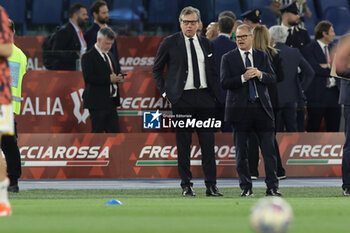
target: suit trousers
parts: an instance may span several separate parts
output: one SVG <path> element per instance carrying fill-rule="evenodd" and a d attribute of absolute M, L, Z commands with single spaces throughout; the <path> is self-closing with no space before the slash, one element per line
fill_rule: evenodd
<path fill-rule="evenodd" d="M 341 113 L 341 108 L 338 102 L 339 95 L 339 91 L 337 87 L 333 87 L 331 88 L 327 88 L 324 94 L 324 102 L 320 103 L 312 103 L 308 104 L 308 119 L 307 132 L 320 132 L 321 123 L 323 118 L 325 119 L 325 126 L 327 132 L 339 132 Z"/>
<path fill-rule="evenodd" d="M 342 187 L 343 189 L 348 188 L 350 188 L 350 105 L 344 105 L 345 126 L 345 143 L 343 149 L 342 168 L 342 180 L 343 182 Z"/>
<path fill-rule="evenodd" d="M 277 115 L 276 122 L 276 126 L 277 132 L 298 132 L 297 119 L 297 102 L 291 102 L 287 103 L 280 103 L 279 108 Z"/>
<path fill-rule="evenodd" d="M 118 133 L 120 132 L 119 123 L 119 119 L 117 111 L 115 106 L 115 108 L 105 109 L 89 109 L 90 116 L 91 120 L 92 129 L 91 133 L 105 133 L 103 132 L 110 133 Z"/>
<path fill-rule="evenodd" d="M 191 128 L 182 128 L 176 127 L 176 141 L 178 153 L 178 170 L 181 180 L 181 187 L 192 186 L 191 180 L 192 178 L 192 174 L 190 170 L 190 164 L 192 137 L 193 130 L 196 130 L 198 137 L 202 155 L 202 165 L 205 177 L 205 182 L 206 188 L 216 184 L 216 167 L 214 147 L 214 133 L 215 129 Z M 214 99 L 209 93 L 207 89 L 200 89 L 196 90 L 185 90 L 178 102 L 172 105 L 172 111 L 175 116 L 175 120 L 185 120 L 189 118 L 194 118 L 198 120 L 205 120 L 215 117 L 215 111 L 216 107 Z"/>
<path fill-rule="evenodd" d="M 237 122 L 233 122 L 234 134 L 234 142 L 236 149 L 236 165 L 239 178 L 240 188 L 245 189 L 252 188 L 252 183 L 250 175 L 247 151 L 247 143 L 249 135 L 255 132 L 260 143 L 260 146 L 264 161 L 266 178 L 265 181 L 267 188 L 278 188 L 277 167 L 277 161 L 274 140 L 274 121 L 270 118 L 262 107 L 260 101 L 258 100 L 253 103 L 248 102 L 245 117 L 241 120 Z"/>
<path fill-rule="evenodd" d="M 21 174 L 21 161 L 20 154 L 17 142 L 17 133 L 16 122 L 14 119 L 14 124 L 15 134 L 11 136 L 2 136 L 1 143 L 1 148 L 5 156 L 6 161 L 7 165 L 7 170 L 8 176 L 10 180 L 10 186 L 19 184 L 18 183 L 18 179 L 20 178 Z"/>

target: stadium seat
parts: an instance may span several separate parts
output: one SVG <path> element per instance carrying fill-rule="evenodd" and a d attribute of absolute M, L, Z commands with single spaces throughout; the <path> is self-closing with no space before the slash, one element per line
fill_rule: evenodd
<path fill-rule="evenodd" d="M 315 6 L 320 16 L 323 18 L 325 13 L 326 9 L 330 7 L 344 7 L 349 8 L 349 4 L 348 0 L 319 0 L 315 1 Z"/>
<path fill-rule="evenodd" d="M 271 0 L 246 0 L 245 3 L 245 7 L 244 11 L 250 10 L 256 8 L 262 8 L 269 7 L 269 6 L 271 2 Z"/>
<path fill-rule="evenodd" d="M 350 19 L 350 15 L 349 8 L 343 7 L 330 7 L 326 9 L 324 15 L 324 19 L 330 21 L 333 25 L 335 31 L 335 35 L 340 36 L 346 33 L 350 29 L 348 20 Z"/>
<path fill-rule="evenodd" d="M 314 33 L 314 29 L 319 20 L 318 16 L 318 12 L 316 10 L 315 5 L 313 0 L 308 0 L 307 3 L 307 5 L 309 9 L 312 13 L 312 17 L 310 18 L 306 18 L 305 16 L 304 26 L 308 31 L 310 35 L 313 35 Z"/>
<path fill-rule="evenodd" d="M 178 8 L 177 1 L 173 1 L 155 0 L 150 0 L 148 12 L 148 22 L 152 24 L 177 24 L 178 20 Z"/>
<path fill-rule="evenodd" d="M 22 34 L 26 34 L 26 8 L 27 8 L 26 4 L 26 0 L 8 1 L 10 0 L 0 0 L 0 5 L 3 6 L 11 19 L 13 20 L 15 24 L 18 24 L 22 25 Z"/>
<path fill-rule="evenodd" d="M 240 16 L 242 13 L 240 2 L 239 0 L 233 0 L 229 1 L 225 0 L 216 0 L 215 3 L 215 17 L 217 18 L 219 14 L 223 11 L 229 10 L 236 14 L 236 18 L 240 18 Z"/>
<path fill-rule="evenodd" d="M 109 13 L 110 17 L 110 19 L 114 20 L 118 23 L 136 23 L 140 22 L 141 18 L 140 16 L 144 11 L 142 0 L 127 0 L 129 1 L 123 0 L 114 0 L 112 8 Z"/>
<path fill-rule="evenodd" d="M 63 1 L 61 0 L 50 1 L 44 0 L 31 0 L 33 1 L 31 18 L 31 22 L 34 24 L 56 24 L 61 25 L 62 23 L 62 15 L 61 15 L 63 7 Z"/>

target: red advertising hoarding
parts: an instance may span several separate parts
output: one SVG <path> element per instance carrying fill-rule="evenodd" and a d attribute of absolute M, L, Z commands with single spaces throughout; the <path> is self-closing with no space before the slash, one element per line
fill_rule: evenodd
<path fill-rule="evenodd" d="M 172 178 L 178 177 L 177 164 L 177 151 L 174 133 L 129 133 L 125 134 L 19 134 L 19 141 L 23 170 L 22 179 L 57 179 L 80 178 Z M 279 142 L 283 165 L 288 177 L 324 177 L 341 176 L 342 147 L 344 142 L 344 133 L 299 133 L 279 134 L 277 138 Z M 215 138 L 215 152 L 217 168 L 217 177 L 224 178 L 237 177 L 235 148 L 233 144 L 233 135 L 229 133 L 216 133 Z M 201 151 L 198 143 L 197 136 L 193 136 L 193 145 L 191 149 L 191 169 L 194 177 L 204 177 L 201 165 Z M 259 165 L 260 177 L 264 176 L 263 160 Z"/>

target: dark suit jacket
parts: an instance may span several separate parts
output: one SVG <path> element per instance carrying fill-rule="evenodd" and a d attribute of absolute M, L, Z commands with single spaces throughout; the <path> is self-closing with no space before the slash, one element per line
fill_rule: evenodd
<path fill-rule="evenodd" d="M 278 106 L 279 107 L 277 84 L 279 81 L 280 83 L 283 79 L 284 81 L 284 76 L 283 69 L 282 60 L 280 56 L 279 51 L 278 53 L 272 56 L 272 58 L 269 56 L 271 63 L 271 65 L 276 75 L 276 81 L 277 83 L 271 83 L 267 84 L 267 86 L 271 102 L 273 109 L 277 111 Z M 267 49 L 270 50 L 269 46 Z"/>
<path fill-rule="evenodd" d="M 298 27 L 294 27 L 293 32 L 291 36 L 287 38 L 286 43 L 286 44 L 291 47 L 298 48 L 301 52 L 304 48 L 304 46 L 305 46 L 311 42 L 311 40 L 308 32 L 306 29 Z"/>
<path fill-rule="evenodd" d="M 76 61 L 79 57 L 81 46 L 78 36 L 72 24 L 68 22 L 57 31 L 55 40 L 53 44 L 53 50 L 56 58 L 54 62 L 54 69 L 59 70 L 76 70 Z"/>
<path fill-rule="evenodd" d="M 315 72 L 315 75 L 313 79 L 309 89 L 306 91 L 306 95 L 308 103 L 323 103 L 325 95 L 324 94 L 327 88 L 327 80 L 330 76 L 330 68 L 323 68 L 318 64 L 323 64 L 327 63 L 325 55 L 322 49 L 316 40 L 313 40 L 310 44 L 305 47 L 304 51 L 304 55 L 306 59 L 310 64 Z M 331 47 L 329 44 L 329 51 Z"/>
<path fill-rule="evenodd" d="M 97 34 L 100 28 L 98 24 L 94 23 L 87 29 L 87 30 L 84 35 L 85 40 L 87 45 L 87 50 L 89 50 L 93 47 L 97 40 Z M 120 70 L 119 58 L 117 44 L 117 40 L 115 40 L 110 50 L 116 60 L 117 65 L 119 70 Z"/>
<path fill-rule="evenodd" d="M 279 100 L 280 103 L 285 103 L 296 102 L 299 100 L 300 90 L 301 87 L 305 92 L 311 83 L 314 75 L 314 72 L 312 68 L 302 55 L 299 50 L 295 48 L 291 48 L 286 45 L 282 43 L 277 43 L 275 47 L 280 50 L 280 56 L 282 57 L 283 71 L 285 79 L 277 84 Z M 298 66 L 301 70 L 300 79 L 298 73 Z"/>
<path fill-rule="evenodd" d="M 339 104 L 350 105 L 350 80 L 341 80 L 340 83 L 341 81 L 340 87 L 340 91 Z M 350 74 L 349 72 L 348 74 Z"/>
<path fill-rule="evenodd" d="M 105 109 L 114 108 L 120 105 L 120 90 L 118 86 L 117 97 L 111 98 L 110 95 L 110 70 L 107 61 L 106 63 L 94 46 L 93 48 L 83 55 L 82 60 L 82 68 L 85 85 L 84 93 L 83 94 L 84 108 L 93 109 Z M 115 73 L 119 73 L 117 69 L 116 62 L 112 54 L 108 53 L 114 67 Z"/>
<path fill-rule="evenodd" d="M 217 82 L 220 90 L 221 100 L 223 103 L 226 99 L 226 91 L 221 88 L 220 81 L 220 74 L 221 60 L 223 55 L 228 52 L 237 47 L 235 42 L 234 42 L 228 37 L 223 35 L 219 35 L 218 37 L 213 40 L 212 41 L 212 42 L 214 46 L 215 55 L 216 63 L 216 67 L 218 75 Z"/>
<path fill-rule="evenodd" d="M 161 93 L 166 92 L 167 97 L 172 104 L 175 104 L 181 97 L 186 83 L 188 71 L 188 63 L 185 42 L 182 32 L 178 32 L 165 38 L 160 45 L 156 56 L 153 68 L 153 75 L 155 79 L 157 87 Z M 215 61 L 214 49 L 212 43 L 206 38 L 199 36 L 199 40 L 205 59 L 205 69 L 208 88 L 213 98 L 220 102 L 220 95 L 217 83 L 217 75 Z M 164 78 L 163 74 L 165 66 L 167 66 L 166 78 Z"/>
<path fill-rule="evenodd" d="M 242 83 L 241 79 L 241 75 L 245 73 L 246 69 L 243 62 L 238 48 L 237 48 L 225 54 L 222 59 L 221 70 L 221 82 L 223 89 L 228 90 L 226 101 L 225 116 L 225 121 L 234 122 L 238 122 L 244 117 L 248 102 L 249 90 L 248 82 Z M 258 78 L 254 78 L 262 107 L 271 119 L 274 119 L 274 116 L 270 99 L 266 84 L 276 82 L 276 76 L 272 68 L 267 54 L 260 50 L 253 49 L 253 61 L 254 67 L 257 67 L 262 73 L 262 81 L 258 80 Z"/>

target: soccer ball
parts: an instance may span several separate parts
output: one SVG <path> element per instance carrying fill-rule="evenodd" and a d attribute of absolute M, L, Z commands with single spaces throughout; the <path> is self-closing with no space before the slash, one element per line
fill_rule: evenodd
<path fill-rule="evenodd" d="M 293 212 L 291 207 L 286 201 L 279 197 L 269 197 L 267 198 L 263 198 L 259 200 L 253 207 L 251 211 L 250 217 L 250 221 L 251 225 L 255 232 L 266 233 L 279 233 L 286 232 L 293 218 Z"/>

